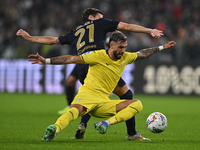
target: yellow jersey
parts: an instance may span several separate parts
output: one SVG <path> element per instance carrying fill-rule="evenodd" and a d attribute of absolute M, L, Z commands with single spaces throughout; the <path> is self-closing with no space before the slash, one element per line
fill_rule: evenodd
<path fill-rule="evenodd" d="M 101 50 L 87 52 L 81 55 L 80 55 L 82 60 L 85 64 L 89 64 L 88 74 L 87 75 L 84 81 L 84 85 L 80 86 L 80 91 L 82 87 L 84 89 L 86 88 L 98 94 L 105 95 L 103 96 L 108 96 L 112 93 L 118 82 L 122 74 L 124 69 L 127 64 L 130 64 L 135 61 L 137 57 L 136 53 L 125 52 L 121 58 L 116 61 L 112 60 L 109 56 L 106 50 L 103 49 Z"/>

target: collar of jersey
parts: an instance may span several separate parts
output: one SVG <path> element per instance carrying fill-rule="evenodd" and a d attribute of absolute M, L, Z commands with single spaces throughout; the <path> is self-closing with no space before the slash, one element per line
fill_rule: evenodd
<path fill-rule="evenodd" d="M 83 24 L 87 22 L 88 21 L 94 21 L 99 20 L 104 18 L 99 18 L 101 19 L 91 20 L 88 19 L 83 22 Z"/>
<path fill-rule="evenodd" d="M 106 50 L 106 52 L 107 54 L 110 59 L 111 60 L 115 62 L 117 62 L 119 60 L 121 59 L 116 60 L 116 61 L 112 59 L 111 58 L 108 53 L 108 50 Z"/>

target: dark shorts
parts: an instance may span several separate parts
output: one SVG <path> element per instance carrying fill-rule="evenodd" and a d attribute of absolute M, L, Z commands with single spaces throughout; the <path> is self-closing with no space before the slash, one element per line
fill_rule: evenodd
<path fill-rule="evenodd" d="M 125 82 L 122 78 L 121 76 L 119 82 L 118 80 L 118 84 L 121 88 L 122 87 L 127 84 Z"/>
<path fill-rule="evenodd" d="M 71 75 L 77 78 L 82 83 L 80 84 L 84 84 L 84 80 L 86 77 L 88 71 L 89 65 L 80 64 L 82 65 L 78 64 L 80 65 L 76 65 L 70 75 Z M 125 82 L 121 77 L 118 83 L 119 86 L 122 87 L 127 84 Z"/>
<path fill-rule="evenodd" d="M 74 67 L 70 75 L 76 77 L 78 80 L 78 74 L 75 68 L 76 67 Z"/>

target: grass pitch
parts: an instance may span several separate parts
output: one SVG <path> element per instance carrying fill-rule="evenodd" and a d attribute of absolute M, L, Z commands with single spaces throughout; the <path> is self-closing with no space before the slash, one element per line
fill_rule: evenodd
<path fill-rule="evenodd" d="M 70 123 L 66 129 L 62 131 L 50 142 L 42 142 L 41 140 L 47 126 L 54 123 L 59 116 L 57 115 L 57 111 L 63 108 L 66 104 L 64 95 L 28 94 L 18 94 L 0 93 L 0 149 L 24 149 L 28 150 L 31 149 L 35 150 L 40 149 L 49 149 L 56 150 L 54 149 L 83 150 L 122 150 L 132 150 L 130 149 L 139 150 L 156 150 L 160 149 L 165 150 L 200 150 L 200 96 L 170 96 L 148 95 L 134 95 L 134 99 L 139 99 L 142 101 L 144 108 L 140 113 L 136 115 L 136 129 L 143 136 L 151 139 L 151 141 L 125 141 L 126 130 L 125 122 L 110 126 L 106 134 L 102 135 L 98 133 L 98 131 L 94 129 L 93 124 L 94 122 L 105 120 L 104 118 L 96 118 L 92 117 L 88 124 L 88 127 L 84 139 L 78 140 L 74 138 L 75 131 L 80 121 L 80 117 L 76 120 Z M 165 131 L 159 134 L 151 133 L 147 128 L 145 122 L 149 114 L 156 111 L 164 113 L 168 120 L 168 125 Z M 112 99 L 117 99 L 116 97 L 112 97 Z"/>

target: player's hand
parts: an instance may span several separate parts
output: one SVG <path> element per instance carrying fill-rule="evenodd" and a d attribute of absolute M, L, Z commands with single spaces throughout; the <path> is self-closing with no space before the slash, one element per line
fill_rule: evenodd
<path fill-rule="evenodd" d="M 155 38 L 160 38 L 163 34 L 164 36 L 163 31 L 155 29 L 152 29 L 151 32 L 151 36 Z"/>
<path fill-rule="evenodd" d="M 27 32 L 22 29 L 19 29 L 16 34 L 17 36 L 21 36 L 25 39 L 28 39 L 30 36 Z"/>
<path fill-rule="evenodd" d="M 40 55 L 37 53 L 35 54 L 37 55 L 31 54 L 27 57 L 31 58 L 33 58 L 28 60 L 33 62 L 31 63 L 33 64 L 45 64 L 46 62 L 45 58 L 44 58 Z"/>
<path fill-rule="evenodd" d="M 175 46 L 177 44 L 173 41 L 169 41 L 167 42 L 163 45 L 164 49 L 169 49 Z"/>

